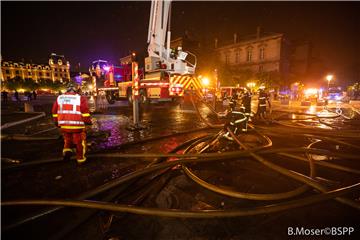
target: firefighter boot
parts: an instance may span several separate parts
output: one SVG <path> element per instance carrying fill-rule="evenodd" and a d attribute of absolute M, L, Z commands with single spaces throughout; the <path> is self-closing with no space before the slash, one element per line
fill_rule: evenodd
<path fill-rule="evenodd" d="M 63 160 L 65 161 L 69 161 L 71 159 L 72 153 L 71 151 L 65 151 L 64 153 Z"/>
<path fill-rule="evenodd" d="M 78 165 L 82 165 L 86 162 L 86 158 L 82 158 L 84 159 L 77 159 L 77 161 Z"/>

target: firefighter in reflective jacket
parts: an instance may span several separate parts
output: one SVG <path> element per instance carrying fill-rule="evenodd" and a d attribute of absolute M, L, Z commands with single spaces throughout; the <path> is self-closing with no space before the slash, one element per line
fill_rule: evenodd
<path fill-rule="evenodd" d="M 246 118 L 245 126 L 246 132 L 247 130 L 247 124 L 249 120 L 250 122 L 251 114 L 251 93 L 247 90 L 249 89 L 244 88 L 244 92 L 242 96 L 242 104 L 241 109 L 244 113 L 247 119 Z"/>
<path fill-rule="evenodd" d="M 265 119 L 266 111 L 266 102 L 268 102 L 270 108 L 270 102 L 268 96 L 263 87 L 260 87 L 259 90 L 258 108 L 258 110 L 257 114 L 261 117 L 259 118 Z"/>
<path fill-rule="evenodd" d="M 85 152 L 86 154 L 86 134 L 85 125 L 91 125 L 91 120 L 87 100 L 85 96 L 81 96 L 77 91 L 74 85 L 69 84 L 68 88 L 65 94 L 59 95 L 56 101 L 53 105 L 52 109 L 53 119 L 56 125 L 61 128 L 64 140 L 64 145 L 63 152 L 64 160 L 69 160 L 73 152 L 73 146 L 75 146 L 77 162 L 80 164 L 86 161 Z"/>
<path fill-rule="evenodd" d="M 240 131 L 245 132 L 246 130 L 246 122 L 247 118 L 243 112 L 237 111 L 235 110 L 236 102 L 232 99 L 229 104 L 229 108 L 223 113 L 217 115 L 221 118 L 226 118 L 226 122 L 224 126 L 225 134 L 222 136 L 229 140 L 233 141 L 233 139 L 227 129 L 229 126 L 229 128 L 236 136 Z"/>

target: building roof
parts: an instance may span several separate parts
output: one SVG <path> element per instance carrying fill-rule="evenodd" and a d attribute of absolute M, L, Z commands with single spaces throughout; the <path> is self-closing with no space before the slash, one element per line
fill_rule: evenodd
<path fill-rule="evenodd" d="M 284 36 L 284 34 L 280 33 L 276 33 L 264 32 L 266 33 L 261 33 L 261 35 L 254 34 L 243 36 L 237 37 L 237 40 L 235 44 L 234 41 L 235 40 L 223 42 L 223 44 L 222 44 L 216 48 L 216 50 L 220 50 L 228 48 L 232 48 L 247 44 L 256 43 L 261 41 L 268 40 L 274 38 L 279 38 Z"/>
<path fill-rule="evenodd" d="M 66 60 L 64 56 L 65 55 L 58 55 L 55 53 L 51 53 L 49 57 L 49 59 L 53 59 L 55 63 L 56 62 L 60 59 L 64 64 L 66 61 Z"/>

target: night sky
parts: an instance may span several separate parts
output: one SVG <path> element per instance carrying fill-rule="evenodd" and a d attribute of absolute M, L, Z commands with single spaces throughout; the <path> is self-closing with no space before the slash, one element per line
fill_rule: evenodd
<path fill-rule="evenodd" d="M 144 2 L 1 2 L 1 55 L 4 60 L 20 60 L 24 58 L 27 63 L 31 60 L 35 63 L 46 63 L 51 52 L 64 55 L 74 67 L 80 61 L 81 68 L 85 70 L 93 60 L 103 59 L 117 64 L 119 58 L 128 54 L 131 50 L 144 51 L 146 46 L 150 6 L 150 1 Z M 172 32 L 173 38 L 183 35 L 185 31 L 202 42 L 213 42 L 214 37 L 218 37 L 220 41 L 231 40 L 234 32 L 240 35 L 254 34 L 259 24 L 267 32 L 285 33 L 292 40 L 310 40 L 313 44 L 313 56 L 322 61 L 326 69 L 335 73 L 340 78 L 349 78 L 353 81 L 359 78 L 360 34 L 360 2 L 174 2 L 172 8 Z"/>

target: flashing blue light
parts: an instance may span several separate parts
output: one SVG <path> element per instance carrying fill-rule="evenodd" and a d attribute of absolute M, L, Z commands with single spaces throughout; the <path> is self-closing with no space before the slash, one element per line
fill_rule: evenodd
<path fill-rule="evenodd" d="M 118 74 L 116 75 L 114 75 L 115 80 L 116 79 L 120 79 L 124 77 Z"/>

